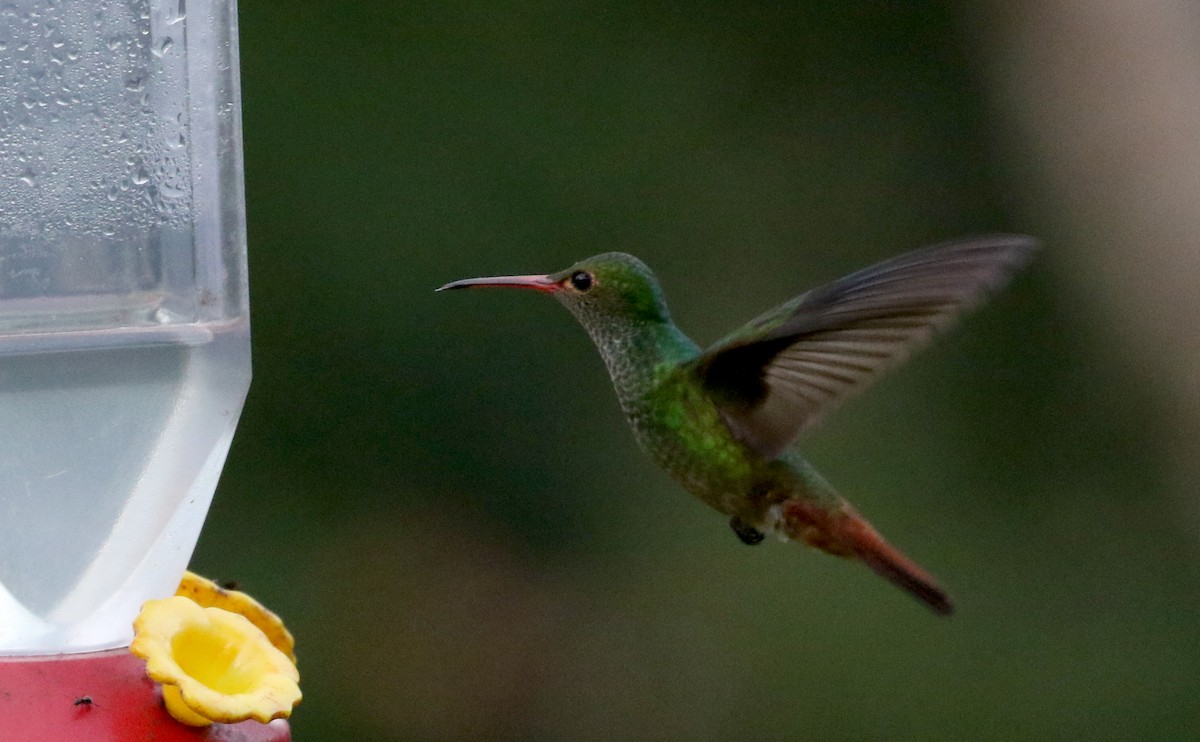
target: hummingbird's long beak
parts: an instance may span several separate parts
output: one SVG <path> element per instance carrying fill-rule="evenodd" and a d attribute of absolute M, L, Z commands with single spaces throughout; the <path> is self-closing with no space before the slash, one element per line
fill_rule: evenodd
<path fill-rule="evenodd" d="M 530 289 L 547 293 L 553 292 L 559 288 L 559 284 L 546 275 L 522 275 L 520 276 L 509 276 L 485 277 L 459 280 L 447 284 L 437 289 L 439 291 L 478 287 L 508 287 Z"/>

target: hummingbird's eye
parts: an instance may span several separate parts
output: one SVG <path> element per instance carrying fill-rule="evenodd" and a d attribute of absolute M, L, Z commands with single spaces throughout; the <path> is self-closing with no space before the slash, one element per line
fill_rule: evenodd
<path fill-rule="evenodd" d="M 575 289 L 581 292 L 587 292 L 593 286 L 594 280 L 591 273 L 584 271 L 576 271 L 570 277 L 571 286 Z"/>

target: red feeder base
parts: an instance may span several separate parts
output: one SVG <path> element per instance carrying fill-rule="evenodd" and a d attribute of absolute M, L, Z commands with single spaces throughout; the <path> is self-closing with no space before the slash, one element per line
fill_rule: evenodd
<path fill-rule="evenodd" d="M 265 725 L 252 720 L 234 724 L 216 724 L 202 728 L 189 727 L 174 720 L 164 708 L 158 685 L 145 676 L 145 662 L 123 649 L 94 653 L 32 657 L 0 657 L 0 740 L 8 742 L 133 742 L 144 740 L 159 742 L 290 742 L 291 736 L 287 721 L 277 720 Z"/>

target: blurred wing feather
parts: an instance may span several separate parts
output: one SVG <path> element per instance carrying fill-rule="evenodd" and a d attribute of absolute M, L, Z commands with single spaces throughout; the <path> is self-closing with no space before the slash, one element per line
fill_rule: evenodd
<path fill-rule="evenodd" d="M 1029 259 L 1038 244 L 1031 237 L 998 235 L 936 245 L 893 258 L 806 293 L 765 314 L 713 346 L 693 362 L 692 369 L 713 396 L 727 424 L 739 440 L 763 456 L 775 457 L 847 395 L 865 387 L 885 369 L 897 364 L 997 288 Z"/>

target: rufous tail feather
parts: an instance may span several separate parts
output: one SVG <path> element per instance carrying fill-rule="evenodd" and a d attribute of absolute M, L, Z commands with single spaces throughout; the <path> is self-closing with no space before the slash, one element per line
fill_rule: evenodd
<path fill-rule="evenodd" d="M 798 500 L 788 500 L 783 509 L 784 526 L 789 536 L 801 539 L 813 546 L 837 555 L 857 558 L 878 574 L 918 599 L 939 615 L 948 616 L 954 612 L 953 602 L 932 576 L 887 542 L 870 524 L 846 504 L 832 512 L 809 505 Z"/>

